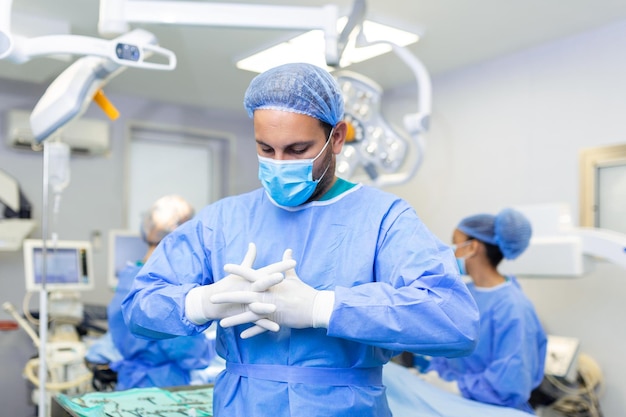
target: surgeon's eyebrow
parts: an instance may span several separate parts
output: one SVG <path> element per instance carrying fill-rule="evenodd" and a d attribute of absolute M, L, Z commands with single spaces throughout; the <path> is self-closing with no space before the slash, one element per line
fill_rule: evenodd
<path fill-rule="evenodd" d="M 317 141 L 314 139 L 306 140 L 294 142 L 289 144 L 281 149 L 286 153 L 296 153 L 294 154 L 302 153 L 314 146 Z M 256 139 L 256 142 L 261 149 L 265 152 L 270 152 L 276 148 L 259 139 Z"/>

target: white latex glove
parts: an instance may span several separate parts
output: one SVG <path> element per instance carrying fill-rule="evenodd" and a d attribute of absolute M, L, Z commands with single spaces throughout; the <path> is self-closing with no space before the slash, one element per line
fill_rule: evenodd
<path fill-rule="evenodd" d="M 264 317 L 253 320 L 247 320 L 248 315 L 245 314 L 248 306 L 241 303 L 212 303 L 211 297 L 218 294 L 224 294 L 234 291 L 262 291 L 282 281 L 284 277 L 283 272 L 296 266 L 294 260 L 284 260 L 257 270 L 250 269 L 256 257 L 256 245 L 250 243 L 246 254 L 240 266 L 252 271 L 246 277 L 230 274 L 224 278 L 212 284 L 193 288 L 187 295 L 185 301 L 185 313 L 188 319 L 194 323 L 200 325 L 212 320 L 229 317 L 235 325 L 252 322 L 256 324 L 245 332 L 251 336 L 262 333 L 267 330 L 274 331 L 280 330 L 278 324 L 269 320 Z M 255 308 L 267 314 L 275 311 L 275 305 L 258 303 Z"/>
<path fill-rule="evenodd" d="M 213 295 L 210 300 L 214 303 L 239 303 L 248 304 L 249 311 L 245 315 L 249 322 L 265 318 L 284 326 L 292 328 L 327 328 L 333 308 L 335 296 L 334 291 L 319 291 L 302 282 L 293 268 L 286 271 L 284 280 L 263 292 L 247 291 L 237 291 Z M 228 264 L 224 268 L 229 273 L 253 279 L 255 271 L 245 266 Z M 238 324 L 230 317 L 226 317 L 219 322 L 222 327 L 230 327 Z M 284 254 L 282 262 L 292 261 L 292 252 L 289 248 Z M 275 311 L 269 313 L 262 307 L 269 304 L 276 307 Z"/>

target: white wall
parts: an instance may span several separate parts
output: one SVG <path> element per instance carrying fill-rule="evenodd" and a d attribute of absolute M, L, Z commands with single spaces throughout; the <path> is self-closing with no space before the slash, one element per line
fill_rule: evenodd
<path fill-rule="evenodd" d="M 444 241 L 449 242 L 454 227 L 462 217 L 480 212 L 496 213 L 505 206 L 559 202 L 569 204 L 576 224 L 579 217 L 579 151 L 584 148 L 626 143 L 626 21 L 590 33 L 552 43 L 466 69 L 435 77 L 433 81 L 434 107 L 431 130 L 426 139 L 428 146 L 423 166 L 412 182 L 390 189 L 409 200 L 429 227 Z M 571 279 L 522 278 L 521 283 L 535 305 L 547 331 L 553 334 L 576 337 L 581 340 L 581 350 L 596 360 L 604 372 L 606 391 L 601 403 L 606 416 L 622 415 L 626 405 L 626 364 L 621 353 L 626 342 L 626 329 L 623 324 L 626 310 L 622 295 L 626 293 L 626 270 L 602 263 L 590 275 Z M 415 107 L 410 101 L 412 88 L 398 89 L 385 97 L 387 113 L 397 119 Z"/>

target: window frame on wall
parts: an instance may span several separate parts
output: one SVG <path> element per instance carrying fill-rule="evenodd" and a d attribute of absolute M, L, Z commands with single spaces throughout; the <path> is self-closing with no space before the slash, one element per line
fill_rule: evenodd
<path fill-rule="evenodd" d="M 626 166 L 626 144 L 615 145 L 585 149 L 580 152 L 580 225 L 584 227 L 600 227 L 598 218 L 600 211 L 599 202 L 601 190 L 599 184 L 600 180 L 599 173 L 601 169 L 619 166 Z M 611 230 L 616 230 L 610 226 L 604 225 L 601 227 Z"/>
<path fill-rule="evenodd" d="M 131 162 L 133 141 L 142 141 L 148 143 L 179 146 L 195 146 L 206 147 L 212 156 L 209 166 L 208 179 L 210 183 L 207 205 L 231 194 L 231 180 L 234 167 L 235 139 L 233 135 L 227 132 L 204 129 L 137 121 L 132 121 L 127 124 L 124 154 L 124 211 L 123 216 L 125 228 L 130 228 L 133 222 L 131 218 L 131 181 L 130 176 L 132 171 Z M 196 213 L 203 207 L 195 207 Z"/>

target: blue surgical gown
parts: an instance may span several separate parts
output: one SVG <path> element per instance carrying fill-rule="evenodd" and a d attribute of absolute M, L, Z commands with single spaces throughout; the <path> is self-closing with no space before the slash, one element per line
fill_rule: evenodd
<path fill-rule="evenodd" d="M 110 367 L 117 372 L 118 378 L 116 390 L 123 390 L 132 388 L 177 386 L 190 384 L 192 370 L 207 368 L 214 353 L 214 345 L 202 334 L 179 338 L 159 340 L 147 340 L 133 335 L 124 321 L 121 306 L 123 300 L 130 290 L 133 281 L 141 266 L 133 264 L 129 265 L 120 272 L 117 287 L 113 298 L 107 308 L 109 331 L 114 345 L 121 355 L 122 359 L 111 363 Z"/>
<path fill-rule="evenodd" d="M 433 236 L 406 202 L 390 194 L 371 187 L 357 185 L 331 199 L 291 208 L 276 206 L 262 189 L 223 199 L 205 208 L 162 241 L 137 277 L 131 292 L 124 302 L 125 316 L 135 332 L 146 337 L 168 337 L 201 333 L 209 323 L 199 326 L 189 321 L 184 312 L 185 295 L 194 287 L 213 283 L 226 275 L 222 267 L 228 263 L 240 264 L 251 241 L 258 245 L 254 269 L 279 261 L 285 249 L 290 248 L 297 263 L 296 272 L 304 282 L 319 290 L 335 290 L 335 303 L 328 329 L 318 328 L 296 329 L 283 328 L 275 333 L 269 332 L 247 339 L 238 336 L 248 325 L 217 329 L 217 353 L 226 360 L 226 370 L 217 378 L 214 394 L 214 412 L 216 416 L 381 416 L 391 416 L 380 376 L 382 365 L 401 350 L 436 355 L 461 355 L 470 353 L 475 345 L 478 329 L 478 312 L 474 300 L 459 276 L 451 250 Z"/>
<path fill-rule="evenodd" d="M 547 339 L 532 304 L 524 294 L 515 277 L 507 277 L 507 282 L 492 288 L 478 288 L 472 283 L 467 285 L 475 298 L 480 311 L 480 337 L 474 353 L 466 357 L 450 359 L 442 358 L 433 358 L 428 370 L 436 370 L 444 380 L 457 380 L 462 395 L 467 398 L 487 403 L 516 408 L 528 412 L 533 412 L 528 402 L 532 390 L 540 384 L 543 378 Z"/>

